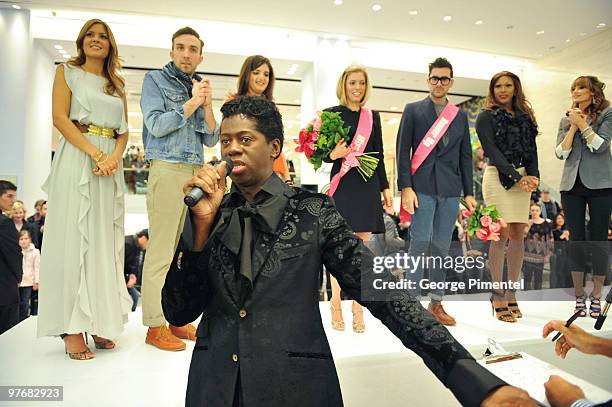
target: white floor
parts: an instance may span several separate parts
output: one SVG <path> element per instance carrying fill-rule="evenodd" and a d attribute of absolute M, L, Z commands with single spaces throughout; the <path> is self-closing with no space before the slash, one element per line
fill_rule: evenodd
<path fill-rule="evenodd" d="M 17 385 L 64 385 L 64 403 L 42 403 L 42 405 L 83 406 L 182 406 L 193 342 L 189 342 L 187 351 L 173 353 L 160 351 L 144 343 L 145 328 L 140 323 L 140 307 L 130 318 L 123 334 L 116 339 L 118 346 L 113 351 L 94 350 L 96 357 L 89 361 L 72 361 L 64 354 L 62 341 L 52 338 L 35 339 L 36 318 L 32 317 L 0 336 L 0 386 Z M 365 317 L 367 331 L 363 334 L 355 334 L 350 329 L 351 323 L 350 302 L 344 301 L 343 307 L 347 330 L 342 332 L 331 330 L 328 303 L 321 303 L 322 318 L 337 365 L 346 406 L 369 407 L 405 405 L 458 405 L 453 397 L 434 377 L 415 354 L 408 350 L 380 323 L 366 312 Z M 612 384 L 603 374 L 612 372 L 612 362 L 606 358 L 580 355 L 574 351 L 566 360 L 556 359 L 550 339 L 541 339 L 542 326 L 550 319 L 565 319 L 571 315 L 574 302 L 522 302 L 521 307 L 526 316 L 514 325 L 497 321 L 491 315 L 489 302 L 479 301 L 447 301 L 444 308 L 458 320 L 458 325 L 448 329 L 476 357 L 480 357 L 486 348 L 487 339 L 491 337 L 513 350 L 524 350 L 577 375 L 612 393 Z M 579 318 L 576 324 L 593 333 L 594 319 Z M 599 335 L 612 336 L 612 322 L 608 321 Z M 22 402 L 18 405 L 41 405 L 41 403 Z M 1 402 L 1 406 L 18 404 Z"/>

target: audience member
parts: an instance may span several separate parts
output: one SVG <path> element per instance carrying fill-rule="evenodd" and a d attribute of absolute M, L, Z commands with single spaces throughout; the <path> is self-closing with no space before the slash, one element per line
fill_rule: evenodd
<path fill-rule="evenodd" d="M 22 264 L 23 272 L 23 276 L 19 286 L 20 303 L 19 308 L 19 321 L 26 319 L 30 314 L 31 304 L 31 296 L 33 291 L 38 291 L 39 281 L 40 250 L 36 249 L 32 241 L 30 234 L 27 230 L 22 230 L 19 234 L 19 244 L 23 258 Z"/>
<path fill-rule="evenodd" d="M 0 180 L 0 335 L 19 322 L 19 292 L 18 285 L 22 278 L 22 256 L 18 241 L 18 235 L 13 222 L 2 214 L 11 210 L 16 199 L 16 193 L 17 187 L 11 182 L 4 180 Z"/>

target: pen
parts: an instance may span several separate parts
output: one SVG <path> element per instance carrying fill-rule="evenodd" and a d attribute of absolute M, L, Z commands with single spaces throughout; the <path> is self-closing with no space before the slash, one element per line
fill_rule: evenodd
<path fill-rule="evenodd" d="M 569 327 L 579 316 L 580 313 L 577 312 L 568 319 L 565 325 L 565 327 Z M 552 342 L 554 342 L 561 336 L 561 332 L 559 332 L 553 337 Z"/>

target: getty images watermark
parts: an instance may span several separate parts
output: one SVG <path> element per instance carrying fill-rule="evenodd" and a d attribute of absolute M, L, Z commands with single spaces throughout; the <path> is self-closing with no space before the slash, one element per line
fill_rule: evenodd
<path fill-rule="evenodd" d="M 380 274 L 382 278 L 375 278 L 371 280 L 372 288 L 376 290 L 443 290 L 447 292 L 504 290 L 524 290 L 524 280 L 499 282 L 485 281 L 480 278 L 468 278 L 463 281 L 440 279 L 445 281 L 437 281 L 431 278 L 421 278 L 417 281 L 409 278 L 419 269 L 429 269 L 431 275 L 431 270 L 442 270 L 445 274 L 447 270 L 452 270 L 459 275 L 469 270 L 478 269 L 484 270 L 486 266 L 486 258 L 482 256 L 427 256 L 423 255 L 417 256 L 410 256 L 402 251 L 390 256 L 375 256 L 373 260 L 373 274 Z M 397 277 L 404 276 L 393 281 L 382 277 L 385 272 L 390 272 Z"/>

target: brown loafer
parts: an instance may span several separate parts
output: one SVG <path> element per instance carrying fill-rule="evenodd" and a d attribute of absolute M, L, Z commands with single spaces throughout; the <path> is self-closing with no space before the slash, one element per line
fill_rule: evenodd
<path fill-rule="evenodd" d="M 180 351 L 186 349 L 186 344 L 173 334 L 167 326 L 164 325 L 159 327 L 151 327 L 148 329 L 145 342 L 158 348 L 162 350 L 173 351 Z"/>
<path fill-rule="evenodd" d="M 446 313 L 441 303 L 434 303 L 430 302 L 427 309 L 435 318 L 441 325 L 452 326 L 456 325 L 456 320 L 451 316 Z"/>
<path fill-rule="evenodd" d="M 182 339 L 186 339 L 194 341 L 196 340 L 196 329 L 193 324 L 189 324 L 179 327 L 170 325 L 170 330 L 175 337 Z"/>

